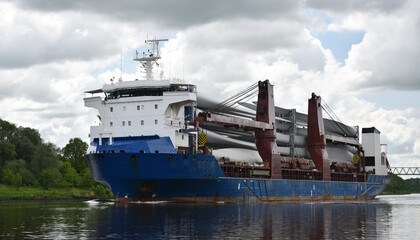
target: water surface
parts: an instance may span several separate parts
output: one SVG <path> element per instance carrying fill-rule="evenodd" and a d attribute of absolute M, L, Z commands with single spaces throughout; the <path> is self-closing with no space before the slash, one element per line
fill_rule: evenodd
<path fill-rule="evenodd" d="M 0 202 L 0 239 L 21 239 L 26 238 L 49 239 L 103 239 L 107 238 L 146 239 L 370 239 L 374 238 L 387 239 L 420 239 L 420 194 L 395 196 L 379 196 L 374 200 L 366 202 L 358 202 L 300 203 L 288 204 L 270 203 L 248 204 L 229 204 L 225 203 L 211 204 L 173 203 L 169 202 L 149 203 L 137 203 L 125 205 L 117 205 L 113 202 L 86 201 L 82 202 L 44 201 L 34 202 Z"/>

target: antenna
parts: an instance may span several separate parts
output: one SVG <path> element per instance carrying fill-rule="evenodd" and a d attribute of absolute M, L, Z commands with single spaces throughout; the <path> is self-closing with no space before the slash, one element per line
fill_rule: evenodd
<path fill-rule="evenodd" d="M 184 48 L 182 51 L 182 72 L 183 70 L 182 75 L 182 81 L 186 82 L 185 81 L 185 76 L 184 61 Z"/>
<path fill-rule="evenodd" d="M 386 155 L 387 153 L 387 144 L 380 144 L 381 150 L 381 152 L 385 152 Z"/>
<path fill-rule="evenodd" d="M 142 66 L 145 70 L 145 80 L 154 80 L 153 73 L 153 66 L 155 65 L 159 66 L 160 65 L 156 62 L 161 58 L 160 56 L 159 47 L 159 43 L 163 41 L 168 41 L 168 39 L 155 39 L 151 40 L 146 40 L 145 42 L 147 46 L 149 46 L 147 53 L 143 52 L 143 55 L 139 57 L 137 54 L 133 60 L 138 61 L 140 62 Z"/>
<path fill-rule="evenodd" d="M 119 81 L 122 81 L 123 71 L 123 42 L 124 34 L 124 30 L 122 30 L 121 45 L 120 61 L 120 68 L 121 74 L 120 72 L 120 77 Z"/>

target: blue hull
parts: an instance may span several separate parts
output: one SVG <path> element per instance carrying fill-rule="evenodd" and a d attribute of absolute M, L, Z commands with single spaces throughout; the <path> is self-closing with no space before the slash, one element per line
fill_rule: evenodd
<path fill-rule="evenodd" d="M 323 201 L 346 200 L 364 200 L 371 199 L 382 192 L 389 183 L 391 179 L 390 175 L 385 176 L 377 175 L 369 175 L 367 182 L 354 182 L 307 180 L 243 178 L 226 177 L 215 158 L 210 155 L 137 153 L 93 153 L 87 155 L 88 163 L 95 181 L 99 182 L 109 187 L 119 201 L 129 200 L 154 201 L 168 200 L 173 201 L 195 201 L 199 202 L 238 201 L 254 202 L 265 201 Z"/>

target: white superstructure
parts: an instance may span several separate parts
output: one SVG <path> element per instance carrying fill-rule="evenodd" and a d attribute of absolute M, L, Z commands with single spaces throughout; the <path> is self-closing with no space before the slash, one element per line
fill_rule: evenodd
<path fill-rule="evenodd" d="M 374 126 L 370 128 L 362 128 L 362 145 L 365 152 L 365 161 L 366 171 L 374 171 L 376 175 L 387 175 L 387 169 L 385 159 L 381 154 L 380 133 Z"/>
<path fill-rule="evenodd" d="M 139 61 L 145 69 L 145 80 L 140 80 L 111 82 L 110 84 L 105 84 L 102 89 L 87 91 L 91 96 L 84 98 L 85 106 L 94 108 L 98 110 L 100 122 L 98 126 L 91 126 L 90 133 L 91 143 L 95 138 L 99 138 L 99 145 L 101 145 L 103 139 L 108 139 L 108 144 L 113 145 L 113 138 L 157 135 L 161 137 L 169 137 L 177 150 L 189 146 L 187 127 L 187 121 L 193 117 L 196 108 L 197 94 L 195 86 L 188 84 L 172 83 L 168 80 L 162 80 L 158 81 L 153 79 L 152 69 L 156 62 L 160 57 L 158 46 L 160 41 L 166 41 L 166 39 L 161 40 L 148 40 L 147 42 L 153 50 L 143 53 L 143 57 L 139 58 L 137 52 L 134 60 Z"/>

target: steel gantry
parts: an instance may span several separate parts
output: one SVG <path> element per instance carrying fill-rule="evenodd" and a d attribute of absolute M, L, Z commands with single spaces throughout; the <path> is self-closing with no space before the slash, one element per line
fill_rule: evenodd
<path fill-rule="evenodd" d="M 420 167 L 391 167 L 391 173 L 398 175 L 420 175 Z"/>

